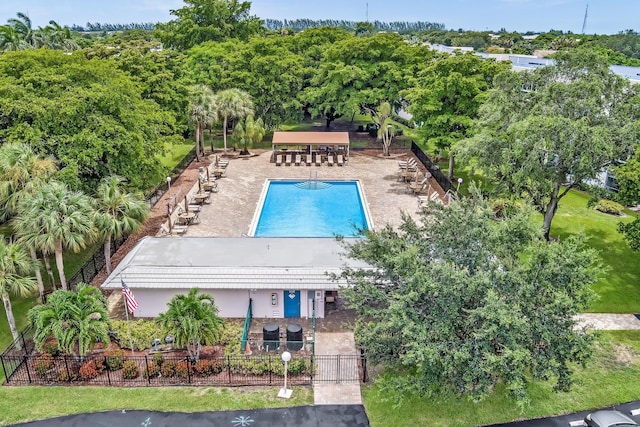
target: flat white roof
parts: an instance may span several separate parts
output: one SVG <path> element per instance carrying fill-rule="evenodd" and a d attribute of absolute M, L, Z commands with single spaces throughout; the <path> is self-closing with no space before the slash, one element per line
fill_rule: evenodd
<path fill-rule="evenodd" d="M 168 237 L 144 237 L 120 263 L 102 285 L 105 289 L 119 289 L 121 277 L 131 289 L 187 289 L 195 287 L 206 289 L 336 289 L 345 281 L 332 282 L 326 273 L 340 273 L 343 266 L 368 267 L 365 263 L 346 258 L 341 243 L 332 238 L 258 238 Z M 343 239 L 348 242 L 358 240 L 354 238 Z"/>
<path fill-rule="evenodd" d="M 349 146 L 349 132 L 287 132 L 277 131 L 273 133 L 272 145 L 342 145 Z"/>

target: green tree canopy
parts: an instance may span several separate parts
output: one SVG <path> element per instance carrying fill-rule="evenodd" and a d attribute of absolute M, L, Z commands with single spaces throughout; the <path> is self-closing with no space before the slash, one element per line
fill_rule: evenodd
<path fill-rule="evenodd" d="M 369 37 L 349 37 L 335 43 L 326 49 L 317 71 L 311 79 L 310 84 L 300 95 L 300 99 L 309 105 L 312 116 L 324 116 L 328 127 L 333 120 L 345 114 L 365 113 L 374 115 L 382 102 L 390 102 L 393 108 L 399 104 L 401 90 L 406 89 L 410 76 L 415 76 L 421 64 L 433 58 L 434 53 L 426 47 L 411 47 L 397 34 L 384 33 Z"/>
<path fill-rule="evenodd" d="M 223 41 L 229 38 L 235 38 L 246 40 L 253 34 L 263 32 L 262 21 L 258 18 L 250 14 L 251 3 L 247 1 L 231 0 L 184 0 L 185 6 L 176 10 L 171 10 L 171 14 L 177 18 L 166 23 L 156 25 L 157 34 L 165 46 L 185 50 L 207 41 Z"/>
<path fill-rule="evenodd" d="M 428 63 L 420 72 L 412 87 L 404 91 L 403 95 L 409 102 L 408 110 L 412 115 L 414 121 L 421 123 L 420 134 L 426 143 L 433 144 L 441 150 L 451 148 L 457 141 L 471 136 L 472 123 L 477 117 L 480 106 L 486 97 L 486 91 L 492 87 L 494 78 L 498 73 L 510 70 L 510 64 L 506 62 L 497 62 L 491 59 L 482 59 L 474 53 L 446 55 Z M 453 156 L 450 152 L 449 180 L 453 180 Z"/>
<path fill-rule="evenodd" d="M 586 50 L 574 50 L 558 54 L 556 65 L 540 68 L 532 72 L 507 72 L 498 76 L 486 102 L 481 109 L 478 135 L 464 143 L 467 157 L 475 156 L 477 163 L 496 184 L 496 189 L 516 195 L 526 195 L 544 216 L 543 228 L 547 238 L 560 199 L 573 187 L 584 180 L 594 178 L 605 166 L 618 159 L 626 158 L 631 143 L 640 137 L 638 122 L 640 111 L 637 107 L 640 98 L 636 96 L 636 89 L 627 81 L 611 72 L 605 59 Z"/>
<path fill-rule="evenodd" d="M 58 51 L 39 50 L 22 52 L 9 52 L 0 56 L 0 135 L 5 142 L 28 143 L 38 155 L 55 157 L 61 170 L 58 177 L 73 188 L 93 191 L 102 177 L 114 174 L 125 177 L 133 187 L 143 189 L 160 180 L 164 173 L 156 155 L 163 153 L 165 145 L 177 141 L 173 116 L 161 110 L 153 100 L 142 99 L 139 87 L 110 61 L 97 59 L 89 60 L 78 53 L 67 55 Z"/>
<path fill-rule="evenodd" d="M 433 205 L 430 213 L 417 222 L 404 214 L 402 225 L 396 229 L 389 226 L 376 232 L 365 230 L 365 239 L 347 246 L 347 253 L 352 258 L 366 262 L 372 268 L 344 269 L 343 274 L 350 285 L 343 290 L 347 302 L 358 314 L 355 331 L 357 341 L 363 346 L 374 363 L 380 363 L 398 373 L 386 385 L 394 388 L 390 393 L 416 392 L 427 395 L 441 391 L 454 393 L 480 399 L 490 394 L 496 384 L 502 383 L 519 402 L 526 402 L 528 384 L 532 381 L 553 378 L 561 391 L 570 388 L 573 362 L 583 362 L 588 358 L 593 337 L 577 329 L 573 316 L 586 308 L 594 296 L 589 286 L 597 280 L 598 270 L 593 249 L 585 249 L 577 238 L 551 244 L 545 241 L 539 229 L 530 220 L 530 210 L 522 210 L 498 222 L 492 220 L 493 212 L 479 195 L 446 206 Z"/>
<path fill-rule="evenodd" d="M 312 71 L 309 67 L 305 67 L 303 56 L 292 51 L 291 37 L 273 36 L 275 37 L 253 37 L 247 42 L 234 40 L 223 43 L 205 43 L 188 51 L 189 58 L 187 66 L 193 74 L 193 80 L 209 86 L 216 92 L 233 88 L 242 90 L 250 95 L 255 105 L 256 115 L 262 118 L 269 125 L 277 125 L 288 119 L 300 119 L 303 105 L 298 99 L 298 94 L 303 88 L 307 77 Z"/>

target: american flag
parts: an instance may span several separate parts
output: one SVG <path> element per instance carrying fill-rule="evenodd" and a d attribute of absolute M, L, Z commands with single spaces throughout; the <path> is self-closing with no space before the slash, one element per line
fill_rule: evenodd
<path fill-rule="evenodd" d="M 136 310 L 138 306 L 138 302 L 137 302 L 133 293 L 128 286 L 124 283 L 123 279 L 121 279 L 122 288 L 122 292 L 126 302 L 127 309 L 132 313 Z"/>

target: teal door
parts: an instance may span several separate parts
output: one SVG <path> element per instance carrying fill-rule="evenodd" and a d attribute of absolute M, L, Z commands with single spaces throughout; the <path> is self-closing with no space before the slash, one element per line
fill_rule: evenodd
<path fill-rule="evenodd" d="M 300 317 L 300 291 L 288 290 L 284 290 L 284 318 L 295 318 Z"/>

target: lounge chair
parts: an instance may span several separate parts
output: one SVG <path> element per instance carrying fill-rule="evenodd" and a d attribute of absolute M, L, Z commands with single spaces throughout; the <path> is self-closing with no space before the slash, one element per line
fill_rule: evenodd
<path fill-rule="evenodd" d="M 339 166 L 343 166 L 344 164 L 344 159 L 342 154 L 338 154 L 340 155 L 337 155 L 337 165 Z"/>
<path fill-rule="evenodd" d="M 321 166 L 322 162 L 321 155 L 319 153 L 315 153 L 313 154 L 315 161 L 315 165 L 317 166 Z"/>
<path fill-rule="evenodd" d="M 296 154 L 295 157 L 295 164 L 296 166 L 300 166 L 301 162 L 301 154 Z"/>
<path fill-rule="evenodd" d="M 181 235 L 185 234 L 188 228 L 187 226 L 176 225 L 174 224 L 171 228 L 171 232 L 169 229 L 167 225 L 163 224 L 161 226 L 161 230 L 163 235 Z"/>
<path fill-rule="evenodd" d="M 409 185 L 409 189 L 415 194 L 419 194 L 423 192 L 428 186 L 429 185 L 427 177 L 426 179 L 425 177 L 422 181 L 418 182 L 413 182 Z"/>
<path fill-rule="evenodd" d="M 291 166 L 292 162 L 292 156 L 291 154 L 287 154 L 285 158 L 285 166 Z"/>
<path fill-rule="evenodd" d="M 306 154 L 305 157 L 305 162 L 307 166 L 310 166 L 312 161 L 311 158 L 311 154 Z"/>
<path fill-rule="evenodd" d="M 280 154 L 279 153 L 276 157 L 276 158 L 275 162 L 276 166 L 281 166 L 282 164 L 282 155 Z"/>
<path fill-rule="evenodd" d="M 329 154 L 327 157 L 328 166 L 333 166 L 334 164 L 334 159 L 333 154 Z"/>

